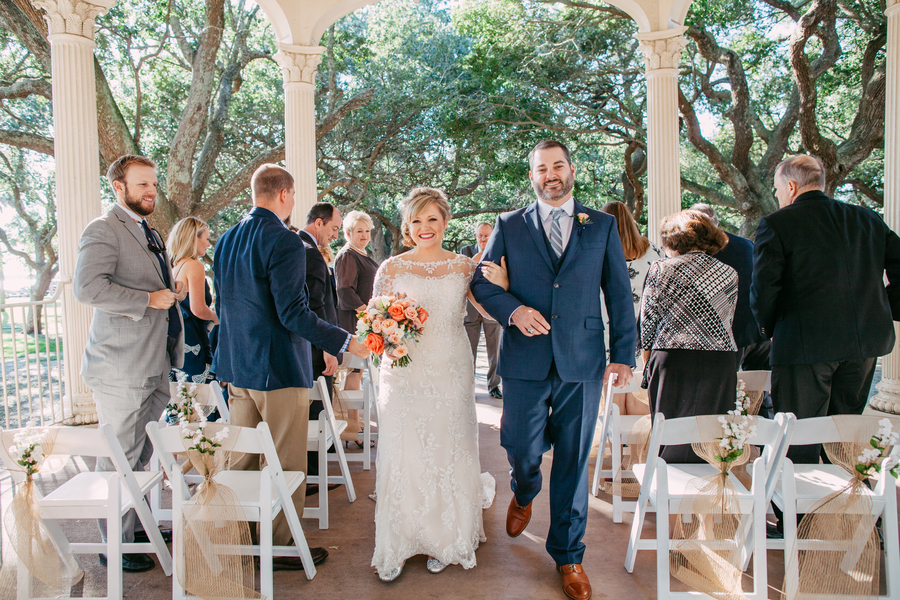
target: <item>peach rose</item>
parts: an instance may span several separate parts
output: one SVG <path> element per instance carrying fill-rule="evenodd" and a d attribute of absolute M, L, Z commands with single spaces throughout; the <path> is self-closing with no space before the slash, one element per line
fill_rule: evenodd
<path fill-rule="evenodd" d="M 420 322 L 424 324 L 429 316 L 428 312 L 423 308 L 419 308 L 418 313 Z"/>
<path fill-rule="evenodd" d="M 419 331 L 421 331 L 423 327 L 423 322 L 418 318 L 416 318 L 411 320 L 411 326 L 414 330 Z"/>
<path fill-rule="evenodd" d="M 365 343 L 366 347 L 372 352 L 376 354 L 381 354 L 384 350 L 384 346 L 385 346 L 383 337 L 374 333 L 370 333 L 366 336 Z"/>
<path fill-rule="evenodd" d="M 386 319 L 380 323 L 381 332 L 388 335 L 397 330 L 398 325 L 396 320 L 390 319 Z"/>
<path fill-rule="evenodd" d="M 416 318 L 418 315 L 416 309 L 412 308 L 406 308 L 404 311 L 404 315 L 406 318 L 411 320 Z"/>
<path fill-rule="evenodd" d="M 404 311 L 403 307 L 396 303 L 389 307 L 388 311 L 392 319 L 396 321 L 399 321 L 403 319 Z"/>
<path fill-rule="evenodd" d="M 388 342 L 395 345 L 399 345 L 402 341 L 402 337 L 399 332 L 392 332 L 388 337 Z"/>
<path fill-rule="evenodd" d="M 382 329 L 382 325 L 384 321 L 378 318 L 374 319 L 371 325 L 373 332 L 377 333 L 381 333 Z"/>
<path fill-rule="evenodd" d="M 406 346 L 401 344 L 394 348 L 386 351 L 385 356 L 392 361 L 396 361 L 408 354 Z"/>

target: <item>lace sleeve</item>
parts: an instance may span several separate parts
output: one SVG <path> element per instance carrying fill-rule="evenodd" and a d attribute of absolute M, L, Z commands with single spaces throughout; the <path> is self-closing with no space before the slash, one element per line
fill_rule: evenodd
<path fill-rule="evenodd" d="M 386 260 L 379 268 L 376 274 L 374 282 L 372 296 L 372 297 L 391 294 L 393 287 L 391 263 L 391 260 Z"/>
<path fill-rule="evenodd" d="M 463 264 L 468 281 L 472 282 L 471 281 L 475 273 L 478 264 L 471 257 L 467 257 L 464 255 L 459 255 L 463 259 Z"/>

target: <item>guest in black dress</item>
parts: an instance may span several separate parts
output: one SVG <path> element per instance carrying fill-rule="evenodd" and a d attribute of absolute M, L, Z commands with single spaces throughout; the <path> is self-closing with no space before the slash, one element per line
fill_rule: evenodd
<path fill-rule="evenodd" d="M 210 371 L 212 359 L 209 335 L 209 328 L 219 322 L 215 313 L 212 309 L 212 298 L 203 263 L 198 259 L 210 248 L 208 224 L 194 217 L 188 217 L 175 224 L 169 235 L 167 244 L 172 261 L 174 279 L 184 283 L 188 294 L 180 303 L 184 324 L 184 364 L 182 369 L 173 368 L 169 378 L 174 381 L 184 379 L 190 382 L 206 383 L 216 378 Z"/>
<path fill-rule="evenodd" d="M 732 332 L 732 323 L 738 294 L 738 278 L 735 270 L 711 257 L 727 244 L 727 238 L 707 216 L 697 211 L 686 210 L 663 219 L 660 229 L 661 241 L 667 258 L 654 262 L 647 275 L 641 303 L 639 335 L 645 361 L 644 387 L 648 388 L 651 414 L 658 412 L 669 418 L 703 415 L 723 415 L 734 408 L 736 397 L 736 347 Z M 695 462 L 699 460 L 689 446 L 666 447 L 662 455 L 669 462 Z"/>
<path fill-rule="evenodd" d="M 350 332 L 355 332 L 357 327 L 357 313 L 365 308 L 371 297 L 378 264 L 367 254 L 366 247 L 369 242 L 373 223 L 368 214 L 360 211 L 351 211 L 343 219 L 343 233 L 347 242 L 338 253 L 334 265 L 334 270 L 337 286 L 339 326 Z M 347 377 L 344 387 L 347 390 L 359 390 L 361 383 L 361 370 L 353 370 Z M 359 421 L 358 410 L 348 410 L 348 418 Z"/>

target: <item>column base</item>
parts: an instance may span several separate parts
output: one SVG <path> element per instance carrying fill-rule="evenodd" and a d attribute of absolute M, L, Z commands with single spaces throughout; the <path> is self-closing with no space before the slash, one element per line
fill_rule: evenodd
<path fill-rule="evenodd" d="M 869 406 L 876 410 L 887 413 L 900 415 L 900 381 L 891 379 L 883 379 L 875 385 L 878 393 L 869 400 Z"/>
<path fill-rule="evenodd" d="M 73 397 L 67 395 L 64 401 L 72 407 L 73 416 L 68 418 L 63 421 L 63 425 L 81 425 L 94 424 L 98 422 L 98 415 L 92 393 L 89 392 L 85 394 L 77 394 Z"/>

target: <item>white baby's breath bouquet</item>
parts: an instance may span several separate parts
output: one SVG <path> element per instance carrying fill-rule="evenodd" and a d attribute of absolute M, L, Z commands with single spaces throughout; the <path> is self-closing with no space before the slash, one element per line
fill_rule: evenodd
<path fill-rule="evenodd" d="M 33 422 L 28 422 L 25 428 L 17 432 L 14 437 L 13 444 L 8 450 L 11 456 L 25 471 L 29 477 L 38 472 L 45 458 L 42 444 L 46 440 L 50 433 L 49 429 L 38 429 Z"/>
<path fill-rule="evenodd" d="M 898 432 L 893 431 L 892 424 L 889 419 L 885 418 L 879 421 L 879 429 L 870 439 L 871 448 L 865 448 L 857 458 L 858 463 L 854 467 L 866 479 L 881 471 L 881 461 L 887 454 L 890 448 L 898 442 Z M 894 477 L 898 477 L 898 464 L 892 461 L 887 467 Z"/>
<path fill-rule="evenodd" d="M 188 384 L 186 380 L 182 379 L 178 383 L 176 395 L 171 400 L 166 409 L 166 423 L 172 425 L 178 424 L 185 420 L 190 422 L 197 421 L 202 415 L 202 406 L 197 402 L 198 392 L 196 383 L 192 383 Z"/>
<path fill-rule="evenodd" d="M 735 409 L 728 411 L 728 416 L 719 416 L 718 421 L 721 425 L 723 432 L 722 438 L 718 438 L 721 454 L 716 457 L 722 463 L 732 462 L 744 454 L 744 447 L 749 439 L 755 435 L 757 430 L 754 419 L 749 415 L 750 402 L 749 397 L 744 390 L 744 384 L 742 380 L 737 390 Z"/>

